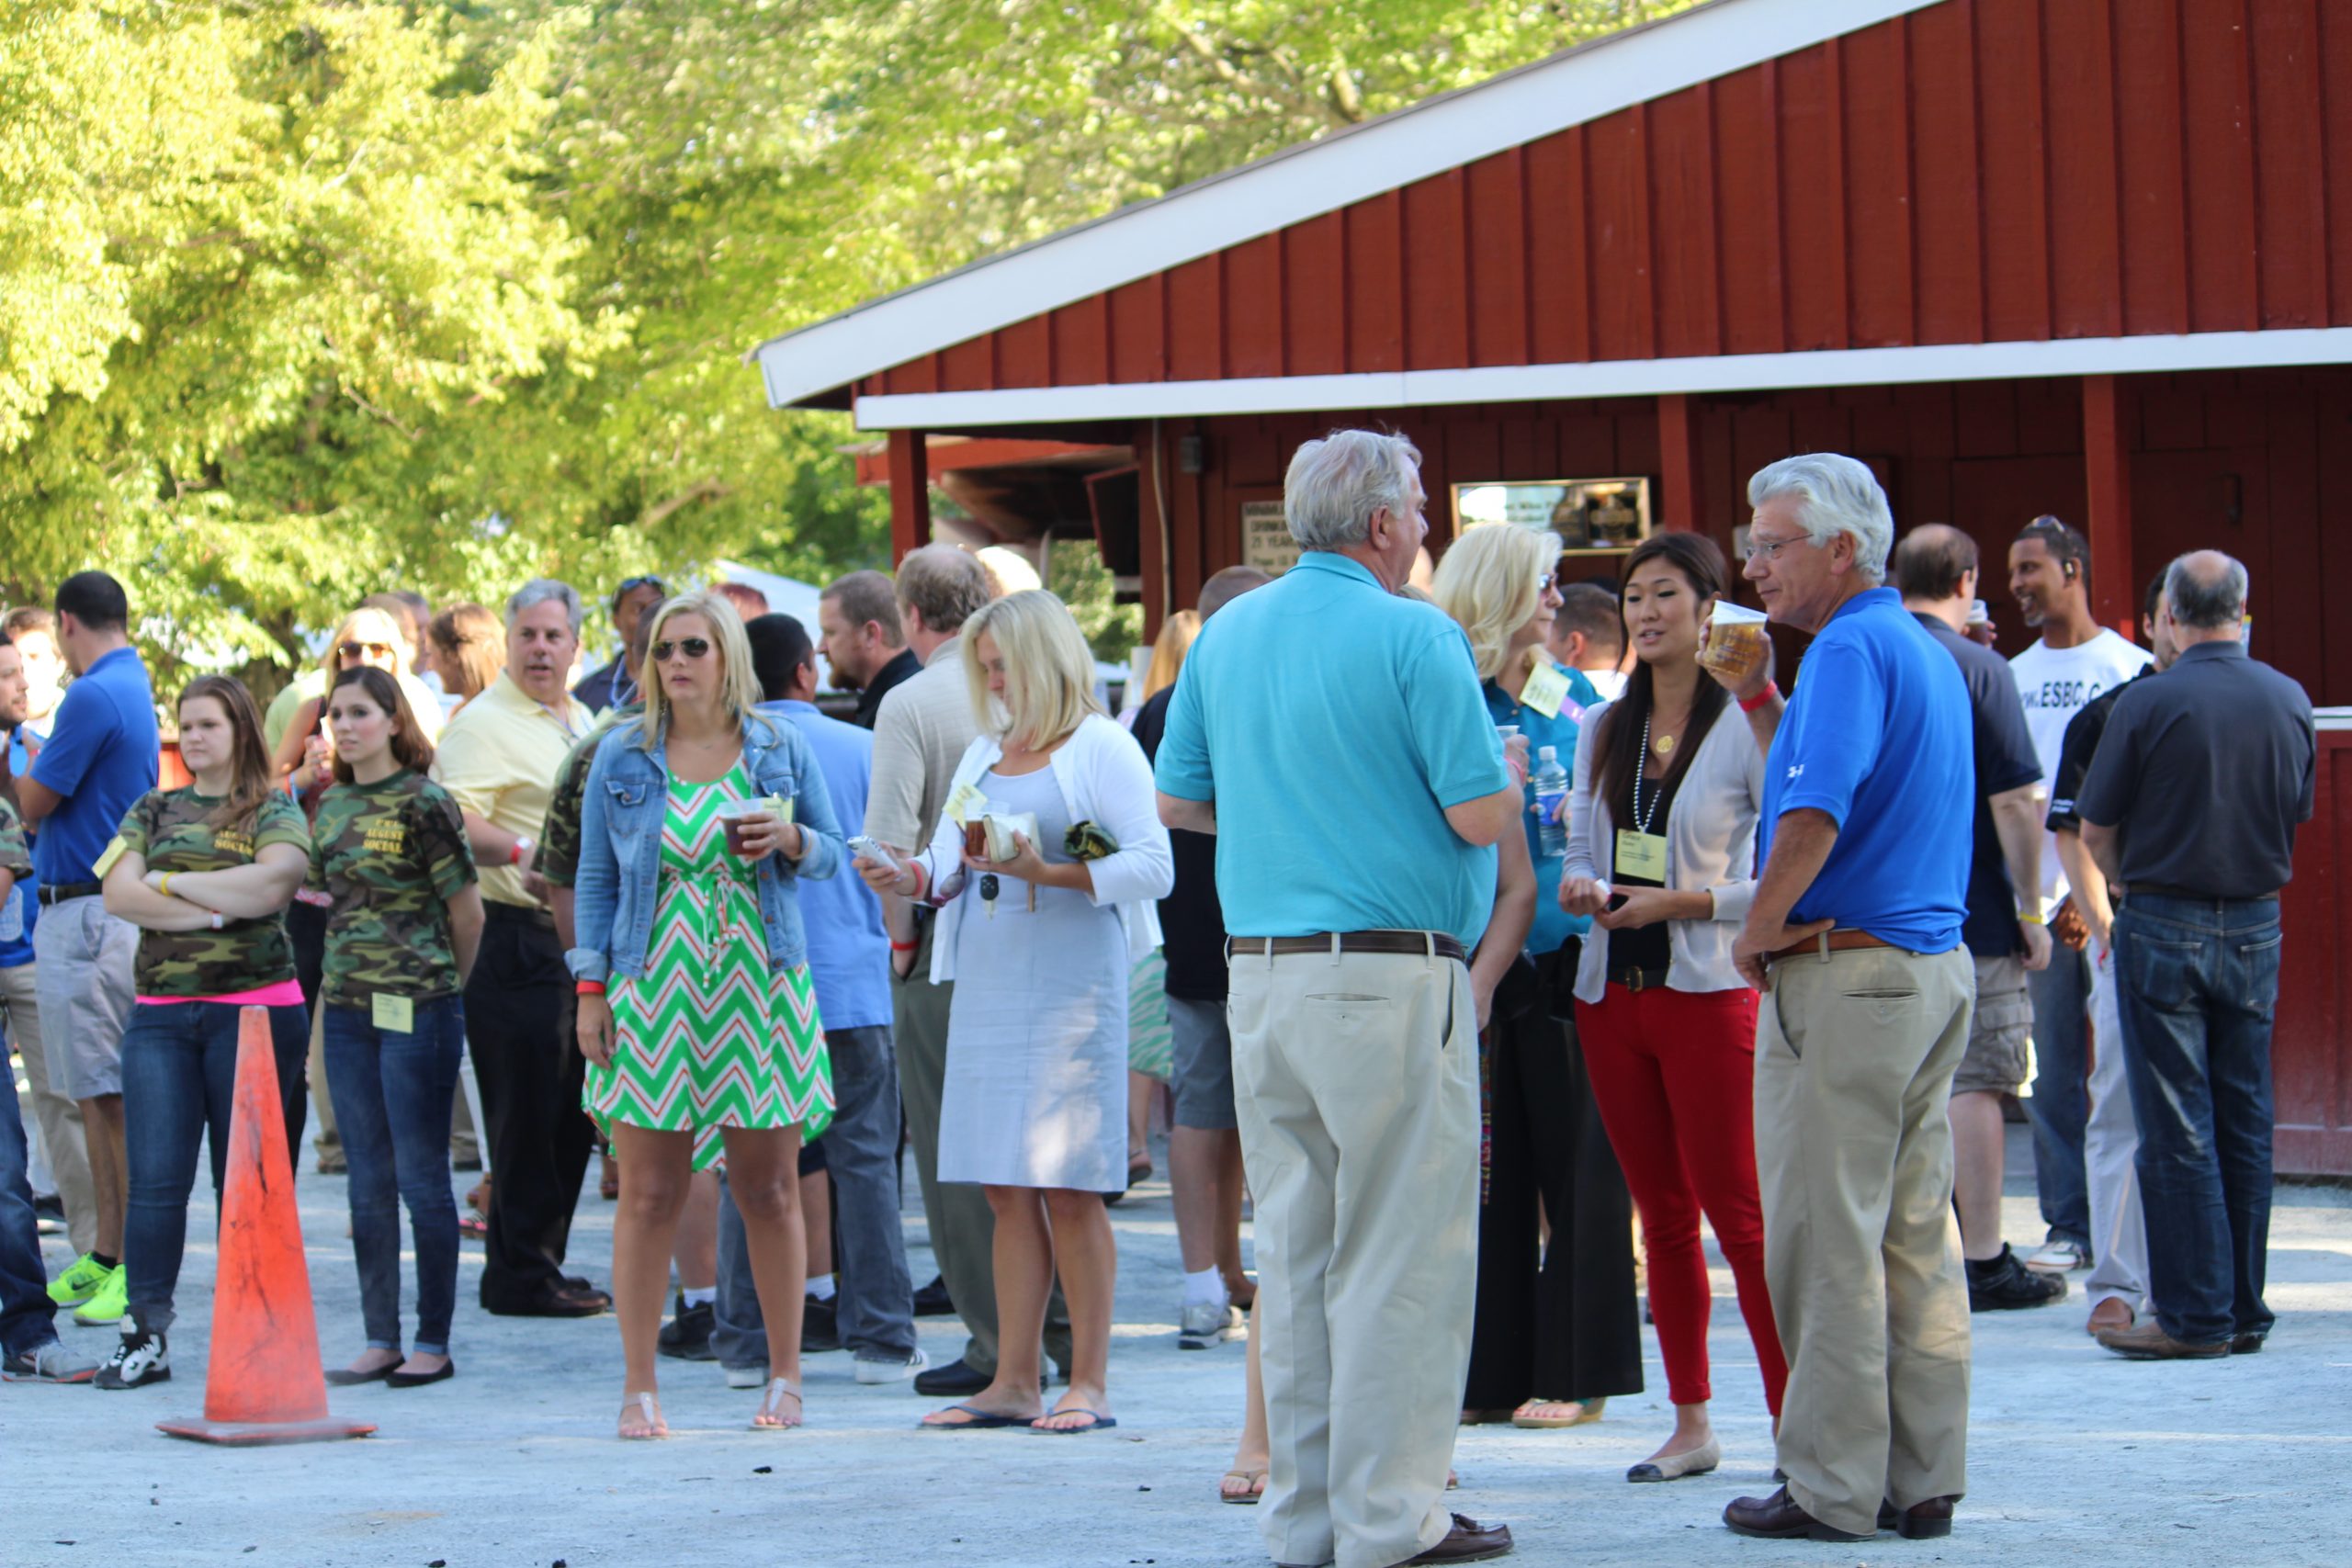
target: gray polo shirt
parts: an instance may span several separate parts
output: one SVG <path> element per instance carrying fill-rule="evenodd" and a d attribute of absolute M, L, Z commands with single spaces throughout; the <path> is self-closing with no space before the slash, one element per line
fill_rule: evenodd
<path fill-rule="evenodd" d="M 2120 829 L 2122 881 L 2131 888 L 2176 890 L 2217 899 L 2254 897 L 2272 892 L 2290 881 L 2295 827 L 2313 815 L 2316 743 L 2311 704 L 2299 683 L 2247 656 L 2241 642 L 2192 644 L 2161 679 L 2135 682 L 2121 690 L 2074 807 L 2083 822 Z"/>

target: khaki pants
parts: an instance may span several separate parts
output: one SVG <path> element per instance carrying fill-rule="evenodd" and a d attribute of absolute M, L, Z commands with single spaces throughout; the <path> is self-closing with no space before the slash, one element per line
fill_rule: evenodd
<path fill-rule="evenodd" d="M 1971 1325 L 1956 1217 L 1948 1100 L 1971 1031 L 1974 969 L 1965 950 L 1924 956 L 1891 948 L 1865 948 L 1775 962 L 1762 1007 L 1756 1065 L 1755 1118 L 1768 1283 L 1791 1370 L 1777 1450 L 1792 1498 L 1819 1522 L 1858 1535 L 1872 1532 L 1882 1498 L 1902 1506 L 1964 1492 Z"/>
<path fill-rule="evenodd" d="M 36 987 L 36 965 L 28 964 L 0 970 L 0 1011 L 5 1011 L 9 1033 L 24 1062 L 32 1109 L 45 1154 L 66 1216 L 71 1243 L 77 1256 L 93 1250 L 96 1246 L 97 1216 L 80 1107 L 76 1101 L 51 1085 Z"/>
<path fill-rule="evenodd" d="M 993 1213 L 982 1186 L 938 1181 L 937 1151 L 954 984 L 933 985 L 928 978 L 935 921 L 926 920 L 918 937 L 920 946 L 908 979 L 892 978 L 895 1043 L 904 1119 L 913 1151 L 931 1247 L 950 1297 L 970 1337 L 961 1358 L 969 1368 L 994 1376 L 998 1353 L 997 1302 L 993 1278 Z M 1071 1352 L 1067 1307 L 1057 1283 L 1049 1297 L 1044 1345 L 1050 1361 L 1067 1374 Z"/>
<path fill-rule="evenodd" d="M 1254 1211 L 1261 1289 L 1255 1317 L 1271 1441 L 1271 1472 L 1260 1525 L 1277 1562 L 1386 1568 L 1436 1544 L 1451 1527 L 1443 1498 L 1468 1363 L 1476 1280 L 1479 1117 L 1475 1012 L 1466 971 L 1458 962 L 1422 955 L 1319 953 L 1235 956 L 1229 977 L 1237 1109 Z"/>

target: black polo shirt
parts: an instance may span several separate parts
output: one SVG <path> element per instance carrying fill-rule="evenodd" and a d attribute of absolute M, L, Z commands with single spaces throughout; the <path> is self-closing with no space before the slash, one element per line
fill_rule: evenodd
<path fill-rule="evenodd" d="M 1997 653 L 1956 633 L 1939 617 L 1914 611 L 1915 618 L 1959 664 L 1970 702 L 1976 789 L 1973 802 L 1972 851 L 1962 943 L 1975 956 L 2008 957 L 2024 950 L 2017 916 L 2018 902 L 1989 804 L 1993 795 L 2041 781 L 2041 770 L 2012 670 Z"/>
<path fill-rule="evenodd" d="M 2281 887 L 2290 879 L 2294 828 L 2314 811 L 2316 739 L 2311 704 L 2299 683 L 2247 656 L 2241 642 L 2191 644 L 2161 679 L 2132 682 L 2120 694 L 2074 807 L 2081 821 L 2120 829 L 2121 879 L 2128 888 L 2167 887 L 2217 899 L 2255 897 Z"/>
<path fill-rule="evenodd" d="M 1227 935 L 1216 878 L 1216 837 L 1182 829 L 1170 830 L 1175 878 L 1170 895 L 1158 902 L 1166 965 L 1164 989 L 1169 996 L 1193 1000 L 1224 1002 L 1228 997 L 1228 975 L 1225 946 Z M 1137 713 L 1132 732 L 1148 758 L 1155 761 L 1175 688 L 1172 684 L 1153 695 Z"/>
<path fill-rule="evenodd" d="M 903 649 L 881 668 L 862 690 L 852 722 L 869 730 L 875 728 L 881 702 L 890 690 L 921 671 L 923 666 L 911 649 Z"/>

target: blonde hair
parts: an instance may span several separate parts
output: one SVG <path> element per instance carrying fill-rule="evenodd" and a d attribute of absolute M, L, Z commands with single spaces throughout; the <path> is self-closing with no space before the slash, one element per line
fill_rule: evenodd
<path fill-rule="evenodd" d="M 1031 749 L 1045 749 L 1069 736 L 1088 715 L 1104 712 L 1093 695 L 1094 671 L 1092 655 L 1074 619 L 1059 598 L 1044 590 L 1026 590 L 991 601 L 964 623 L 963 656 L 971 706 L 981 729 L 1003 741 L 1018 737 Z M 977 650 L 978 637 L 985 632 L 995 644 L 1005 663 L 1005 694 L 1001 707 L 991 701 L 987 671 Z"/>
<path fill-rule="evenodd" d="M 397 621 L 389 610 L 377 606 L 364 605 L 345 615 L 327 643 L 320 665 L 331 687 L 343 668 L 338 649 L 345 640 L 384 641 L 392 650 L 391 672 L 397 679 L 409 675 L 409 633 L 403 618 Z M 359 628 L 367 624 L 380 625 L 385 635 L 379 638 L 364 635 Z"/>
<path fill-rule="evenodd" d="M 1201 629 L 1202 617 L 1196 610 L 1180 610 L 1167 619 L 1154 646 L 1153 654 L 1141 687 L 1140 700 L 1148 700 L 1162 689 L 1174 684 L 1190 647 Z"/>
<path fill-rule="evenodd" d="M 1462 626 L 1469 638 L 1479 678 L 1491 681 L 1498 675 L 1512 636 L 1537 612 L 1543 584 L 1563 548 L 1556 535 L 1507 524 L 1493 524 L 1466 530 L 1445 553 L 1433 580 L 1433 598 L 1439 608 Z"/>
<path fill-rule="evenodd" d="M 650 651 L 669 620 L 688 613 L 705 618 L 722 672 L 718 688 L 730 717 L 739 727 L 763 699 L 742 621 L 729 598 L 716 591 L 697 591 L 675 595 L 661 603 L 646 619 L 644 636 L 647 650 L 640 684 L 646 707 L 639 722 L 639 747 L 649 751 L 659 744 L 670 706 L 659 667 Z"/>

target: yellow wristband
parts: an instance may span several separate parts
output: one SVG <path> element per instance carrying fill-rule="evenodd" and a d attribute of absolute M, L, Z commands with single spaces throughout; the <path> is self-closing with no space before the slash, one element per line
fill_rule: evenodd
<path fill-rule="evenodd" d="M 2019 912 L 2017 918 L 2021 923 L 2039 926 L 2045 924 L 2044 917 L 2037 912 L 2032 913 Z"/>
<path fill-rule="evenodd" d="M 167 897 L 171 896 L 170 889 L 170 883 L 173 874 L 166 873 L 160 877 L 159 891 Z"/>

